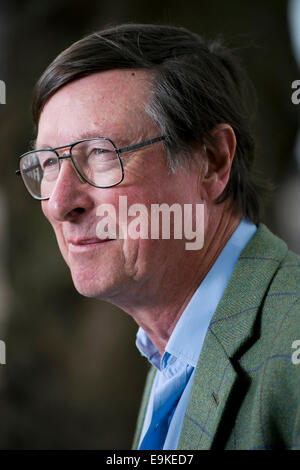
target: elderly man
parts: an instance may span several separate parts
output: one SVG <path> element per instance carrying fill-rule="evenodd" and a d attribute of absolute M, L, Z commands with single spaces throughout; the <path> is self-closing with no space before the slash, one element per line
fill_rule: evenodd
<path fill-rule="evenodd" d="M 42 202 L 42 210 L 54 229 L 61 252 L 70 270 L 75 287 L 82 295 L 111 302 L 130 314 L 139 326 L 136 345 L 151 364 L 137 426 L 134 447 L 140 449 L 204 449 L 213 448 L 246 449 L 295 448 L 300 447 L 300 369 L 297 347 L 300 339 L 299 316 L 300 259 L 260 222 L 258 187 L 251 174 L 254 149 L 246 103 L 247 81 L 243 71 L 229 51 L 217 43 L 210 43 L 183 28 L 147 25 L 122 25 L 85 37 L 60 54 L 46 70 L 36 85 L 33 103 L 33 112 L 37 129 L 36 148 L 20 157 L 20 172 L 31 195 Z M 188 236 L 184 230 L 178 237 L 178 218 L 168 218 L 171 237 L 162 236 L 163 227 L 155 234 L 142 222 L 149 221 L 152 206 L 172 209 L 191 207 L 190 221 L 196 229 L 194 235 L 204 234 L 201 246 L 187 248 Z M 120 200 L 143 213 L 136 231 L 128 231 L 136 211 L 121 212 Z M 106 231 L 98 225 L 105 216 Z M 116 229 L 110 223 L 118 220 Z"/>

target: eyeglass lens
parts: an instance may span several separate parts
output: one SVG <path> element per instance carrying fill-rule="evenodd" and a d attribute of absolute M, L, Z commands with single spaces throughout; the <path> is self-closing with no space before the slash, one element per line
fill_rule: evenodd
<path fill-rule="evenodd" d="M 109 140 L 103 139 L 94 139 L 80 142 L 71 147 L 72 159 L 78 173 L 89 183 L 96 186 L 103 187 L 112 186 L 119 183 L 122 179 L 122 167 L 114 145 Z M 22 157 L 20 163 L 20 170 L 25 184 L 29 192 L 35 197 L 39 199 L 50 197 L 55 186 L 59 173 L 61 162 L 56 152 L 51 150 L 42 150 L 40 151 L 32 152 Z"/>

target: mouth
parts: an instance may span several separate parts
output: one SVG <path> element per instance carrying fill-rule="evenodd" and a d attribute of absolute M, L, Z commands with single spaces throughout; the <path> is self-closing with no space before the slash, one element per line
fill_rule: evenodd
<path fill-rule="evenodd" d="M 90 251 L 100 247 L 102 245 L 115 240 L 113 239 L 101 239 L 94 237 L 96 238 L 76 239 L 71 239 L 67 240 L 69 251 L 76 253 L 80 253 Z"/>

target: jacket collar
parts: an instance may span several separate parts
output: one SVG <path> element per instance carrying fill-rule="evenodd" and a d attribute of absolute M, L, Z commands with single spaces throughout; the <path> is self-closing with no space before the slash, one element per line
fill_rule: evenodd
<path fill-rule="evenodd" d="M 178 445 L 178 449 L 208 449 L 212 447 L 218 426 L 223 415 L 229 398 L 240 381 L 236 359 L 242 355 L 252 340 L 257 316 L 264 297 L 272 279 L 287 251 L 287 247 L 285 243 L 270 232 L 264 225 L 260 224 L 257 231 L 243 251 L 240 256 L 220 302 L 212 318 L 196 368 L 194 379 Z"/>

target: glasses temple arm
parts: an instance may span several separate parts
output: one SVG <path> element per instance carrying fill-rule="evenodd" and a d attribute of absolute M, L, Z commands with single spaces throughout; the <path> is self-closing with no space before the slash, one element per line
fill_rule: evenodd
<path fill-rule="evenodd" d="M 157 142 L 165 140 L 165 136 L 161 136 L 153 139 L 148 140 L 144 142 L 129 146 L 121 148 L 122 149 L 117 149 L 119 153 L 127 152 L 128 151 L 133 150 L 146 146 L 150 145 Z"/>

